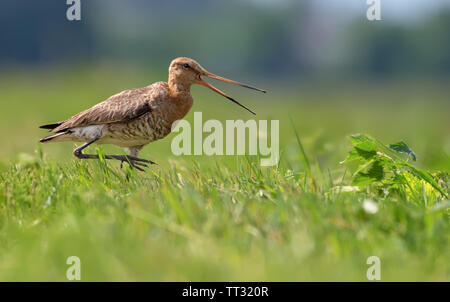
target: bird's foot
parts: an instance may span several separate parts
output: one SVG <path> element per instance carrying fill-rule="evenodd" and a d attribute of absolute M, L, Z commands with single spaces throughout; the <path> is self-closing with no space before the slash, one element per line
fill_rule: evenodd
<path fill-rule="evenodd" d="M 129 164 L 131 168 L 134 168 L 140 171 L 144 171 L 144 169 L 138 166 L 147 167 L 148 167 L 148 165 L 138 162 L 131 160 L 122 160 L 121 163 L 120 167 L 123 168 L 123 163 L 125 162 Z"/>
<path fill-rule="evenodd" d="M 143 159 L 131 156 L 125 155 L 119 155 L 115 156 L 110 156 L 113 158 L 121 161 L 121 168 L 123 167 L 123 163 L 125 162 L 129 164 L 131 168 L 135 168 L 140 171 L 144 171 L 145 170 L 141 167 L 148 167 L 147 163 L 148 164 L 156 164 L 156 163 L 150 160 Z"/>

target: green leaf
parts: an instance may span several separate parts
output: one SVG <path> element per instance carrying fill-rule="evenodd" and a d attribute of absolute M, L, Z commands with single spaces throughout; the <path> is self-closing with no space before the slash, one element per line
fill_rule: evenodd
<path fill-rule="evenodd" d="M 399 153 L 405 153 L 413 159 L 413 161 L 416 161 L 417 158 L 416 155 L 409 147 L 405 142 L 401 141 L 400 142 L 393 144 L 391 144 L 388 146 L 390 149 Z"/>
<path fill-rule="evenodd" d="M 382 163 L 383 162 L 376 160 L 370 167 L 367 172 L 363 172 L 361 171 L 356 174 L 353 179 L 352 184 L 360 186 L 369 185 L 375 181 L 381 181 L 384 177 L 384 171 Z"/>
<path fill-rule="evenodd" d="M 367 152 L 376 152 L 377 148 L 375 142 L 368 137 L 367 135 L 361 134 L 355 134 L 350 136 L 350 140 L 351 140 L 355 148 Z"/>
<path fill-rule="evenodd" d="M 355 160 L 359 160 L 366 161 L 370 160 L 376 156 L 377 151 L 376 146 L 373 141 L 366 136 L 361 134 L 356 134 L 349 137 L 354 147 L 352 148 L 347 157 L 343 162 L 349 162 Z"/>
<path fill-rule="evenodd" d="M 400 153 L 405 153 L 416 161 L 416 154 L 402 141 L 398 143 L 387 146 L 375 138 L 364 134 L 355 134 L 350 137 L 353 147 L 349 154 L 344 162 L 348 162 L 357 159 L 363 161 L 363 165 L 354 173 L 352 184 L 359 185 L 368 185 L 373 182 L 382 180 L 386 181 L 384 171 L 390 174 L 398 174 L 399 171 L 407 171 L 420 179 L 425 181 L 431 185 L 445 197 L 448 198 L 448 194 L 445 189 L 441 188 L 435 178 L 429 172 L 417 168 L 400 156 Z M 392 186 L 396 184 L 409 184 L 405 180 L 394 176 L 393 178 L 388 176 L 387 182 Z M 369 167 L 368 171 L 364 172 Z"/>
<path fill-rule="evenodd" d="M 367 152 L 357 148 L 353 148 L 349 153 L 347 157 L 343 162 L 349 162 L 354 160 L 358 160 L 367 161 L 375 157 L 376 156 L 376 152 Z"/>

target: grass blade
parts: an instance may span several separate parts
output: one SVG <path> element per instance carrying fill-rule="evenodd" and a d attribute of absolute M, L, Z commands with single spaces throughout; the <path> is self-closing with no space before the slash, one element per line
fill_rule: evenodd
<path fill-rule="evenodd" d="M 307 156 L 302 143 L 299 136 L 292 119 L 290 115 L 289 114 L 289 118 L 294 132 L 296 137 L 297 143 L 300 149 L 303 156 L 304 160 L 308 173 L 310 177 L 311 186 L 312 186 L 314 194 L 316 191 L 316 186 L 311 169 L 310 161 L 309 160 Z"/>

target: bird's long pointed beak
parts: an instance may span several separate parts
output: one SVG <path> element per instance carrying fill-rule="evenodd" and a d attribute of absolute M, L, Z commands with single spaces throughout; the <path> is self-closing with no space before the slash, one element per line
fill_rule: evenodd
<path fill-rule="evenodd" d="M 266 93 L 266 90 L 260 89 L 246 84 L 235 81 L 222 77 L 219 76 L 206 71 L 204 71 L 204 75 L 211 78 L 221 81 L 236 85 L 247 88 Z"/>
<path fill-rule="evenodd" d="M 247 110 L 251 113 L 255 115 L 256 115 L 256 113 L 250 109 L 229 96 L 220 90 L 205 81 L 201 78 L 201 75 L 199 75 L 197 80 L 197 84 L 199 84 L 209 88 L 210 89 L 223 96 L 231 101 Z M 203 75 L 214 79 L 229 83 L 236 85 L 266 93 L 266 91 L 252 86 L 235 81 L 221 77 L 211 73 L 204 70 Z"/>

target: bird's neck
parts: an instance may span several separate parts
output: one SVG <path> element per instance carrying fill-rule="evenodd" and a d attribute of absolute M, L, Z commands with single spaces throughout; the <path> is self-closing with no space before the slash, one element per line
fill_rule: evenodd
<path fill-rule="evenodd" d="M 191 84 L 189 83 L 185 83 L 177 81 L 171 81 L 169 80 L 168 84 L 171 97 L 177 104 L 178 105 L 182 105 L 187 102 L 187 103 L 191 103 L 190 105 L 192 105 L 192 95 L 191 97 L 190 88 Z"/>
<path fill-rule="evenodd" d="M 170 90 L 173 95 L 186 94 L 190 94 L 190 91 L 191 83 L 186 81 L 183 81 L 177 78 L 170 75 L 168 81 L 169 88 Z"/>
<path fill-rule="evenodd" d="M 170 119 L 174 121 L 183 118 L 189 111 L 193 104 L 193 100 L 192 96 L 190 92 L 190 88 L 191 84 L 189 83 L 185 83 L 181 81 L 177 81 L 169 79 L 168 83 L 170 95 L 173 102 L 173 105 Z"/>

